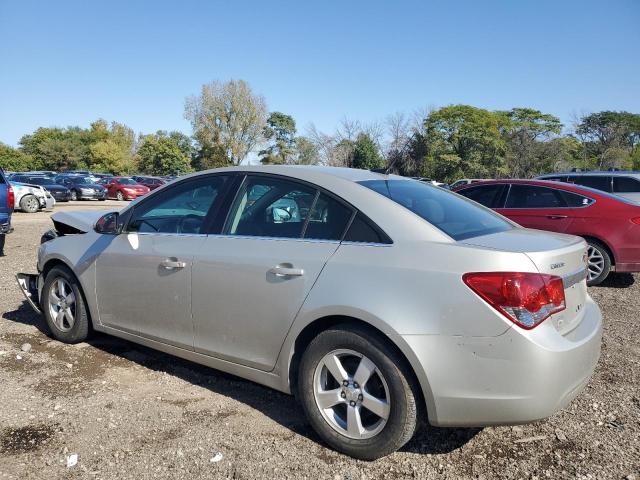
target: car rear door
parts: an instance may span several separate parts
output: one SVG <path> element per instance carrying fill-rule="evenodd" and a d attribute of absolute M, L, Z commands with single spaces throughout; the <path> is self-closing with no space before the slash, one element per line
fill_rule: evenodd
<path fill-rule="evenodd" d="M 313 186 L 279 177 L 260 175 L 248 175 L 240 186 L 224 227 L 219 234 L 209 235 L 195 256 L 193 270 L 193 312 L 195 327 L 195 351 L 266 371 L 272 370 L 285 337 L 296 315 L 327 261 L 336 250 L 352 214 L 351 208 L 326 193 L 321 193 Z"/>
<path fill-rule="evenodd" d="M 524 227 L 563 233 L 567 230 L 572 220 L 572 212 L 562 192 L 554 188 L 544 186 L 516 183 L 512 183 L 507 194 L 504 207 L 496 209 L 497 212 L 509 218 Z"/>
<path fill-rule="evenodd" d="M 228 176 L 202 176 L 180 182 L 169 189 L 136 204 L 125 228 L 125 233 L 115 236 L 99 255 L 96 264 L 96 291 L 100 320 L 103 325 L 183 348 L 193 349 L 193 323 L 191 311 L 191 284 L 192 264 L 195 254 L 203 248 L 206 224 L 222 199 L 229 177 Z"/>

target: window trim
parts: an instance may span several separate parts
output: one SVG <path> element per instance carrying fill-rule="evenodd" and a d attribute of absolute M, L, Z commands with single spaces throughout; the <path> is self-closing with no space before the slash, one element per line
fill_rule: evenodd
<path fill-rule="evenodd" d="M 508 185 L 507 193 L 504 199 L 503 206 L 495 209 L 506 210 L 531 210 L 554 209 L 579 209 L 588 208 L 595 204 L 597 200 L 593 198 L 586 195 L 580 194 L 559 188 L 545 185 L 540 185 L 524 183 L 504 183 L 504 185 Z M 590 204 L 577 207 L 569 207 L 571 206 L 563 207 L 506 207 L 507 201 L 511 192 L 511 187 L 514 185 L 523 185 L 549 189 L 563 191 L 586 198 L 592 201 Z"/>

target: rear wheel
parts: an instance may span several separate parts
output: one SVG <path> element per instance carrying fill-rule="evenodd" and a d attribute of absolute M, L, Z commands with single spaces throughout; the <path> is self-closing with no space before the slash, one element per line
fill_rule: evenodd
<path fill-rule="evenodd" d="M 45 316 L 46 322 L 54 338 L 65 343 L 76 343 L 84 341 L 89 333 L 89 319 L 86 305 L 79 282 L 70 270 L 65 267 L 59 266 L 51 269 L 46 277 L 42 291 L 41 306 Z"/>
<path fill-rule="evenodd" d="M 30 213 L 34 213 L 38 211 L 40 207 L 39 199 L 32 195 L 25 195 L 20 201 L 20 208 L 25 212 Z"/>
<path fill-rule="evenodd" d="M 324 441 L 337 450 L 359 459 L 373 460 L 393 452 L 404 445 L 415 433 L 417 422 L 417 394 L 410 379 L 405 376 L 402 369 L 403 361 L 384 340 L 357 326 L 345 326 L 330 329 L 319 334 L 309 345 L 303 355 L 299 370 L 298 393 L 309 422 Z"/>
<path fill-rule="evenodd" d="M 607 249 L 599 242 L 595 240 L 587 239 L 588 247 L 587 251 L 588 263 L 588 270 L 587 285 L 592 286 L 601 284 L 606 279 L 610 272 L 611 268 L 611 259 Z"/>
<path fill-rule="evenodd" d="M 124 200 L 124 196 L 122 192 L 120 191 L 118 191 L 116 195 L 117 200 L 122 201 Z"/>

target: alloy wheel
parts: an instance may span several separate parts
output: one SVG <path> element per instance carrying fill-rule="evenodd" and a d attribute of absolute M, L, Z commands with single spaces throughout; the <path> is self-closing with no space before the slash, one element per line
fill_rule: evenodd
<path fill-rule="evenodd" d="M 48 298 L 49 308 L 49 312 L 52 320 L 55 325 L 60 331 L 65 332 L 70 331 L 73 327 L 75 323 L 76 307 L 76 300 L 75 295 L 71 286 L 64 278 L 59 278 L 51 285 Z"/>
<path fill-rule="evenodd" d="M 588 257 L 588 280 L 590 281 L 595 279 L 601 275 L 604 270 L 605 265 L 605 261 L 604 257 L 602 253 L 598 248 L 593 245 L 588 245 L 587 255 Z"/>
<path fill-rule="evenodd" d="M 337 432 L 349 438 L 361 440 L 373 437 L 382 431 L 386 424 L 390 413 L 390 395 L 386 380 L 374 363 L 367 357 L 353 350 L 341 349 L 327 353 L 318 364 L 314 372 L 313 389 L 315 402 L 325 421 Z"/>
<path fill-rule="evenodd" d="M 26 210 L 29 212 L 36 212 L 39 208 L 39 202 L 37 198 L 32 196 L 27 199 L 25 203 Z"/>

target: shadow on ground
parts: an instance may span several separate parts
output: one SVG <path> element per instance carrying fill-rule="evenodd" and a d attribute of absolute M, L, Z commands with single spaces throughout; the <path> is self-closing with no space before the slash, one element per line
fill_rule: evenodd
<path fill-rule="evenodd" d="M 93 333 L 88 343 L 93 347 L 112 355 L 124 358 L 148 369 L 173 375 L 185 381 L 246 404 L 257 410 L 286 428 L 315 442 L 323 443 L 309 425 L 300 406 L 293 397 L 226 373 L 206 367 L 118 338 L 99 333 Z M 425 425 L 401 451 L 420 454 L 445 454 L 460 448 L 482 430 L 478 428 L 437 428 Z M 2 314 L 3 319 L 26 325 L 35 326 L 45 337 L 50 335 L 43 317 L 35 313 L 25 301 L 18 309 Z"/>
<path fill-rule="evenodd" d="M 629 273 L 612 273 L 597 287 L 618 288 L 629 288 L 635 283 L 635 279 L 633 274 Z"/>

